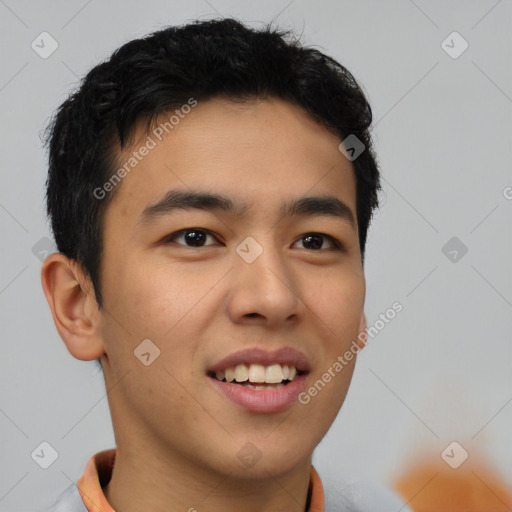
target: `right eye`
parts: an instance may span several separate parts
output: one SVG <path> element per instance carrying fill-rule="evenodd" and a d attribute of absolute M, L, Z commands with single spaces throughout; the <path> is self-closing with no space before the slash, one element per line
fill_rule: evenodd
<path fill-rule="evenodd" d="M 187 247 L 195 248 L 202 247 L 204 242 L 208 236 L 215 238 L 211 232 L 207 230 L 199 228 L 188 228 L 175 232 L 168 236 L 164 239 L 164 243 L 174 242 L 179 239 L 183 237 L 184 243 L 176 242 L 180 245 L 184 245 Z"/>

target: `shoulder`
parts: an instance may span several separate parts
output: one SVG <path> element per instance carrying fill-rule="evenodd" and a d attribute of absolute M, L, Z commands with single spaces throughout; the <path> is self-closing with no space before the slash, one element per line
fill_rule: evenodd
<path fill-rule="evenodd" d="M 54 501 L 43 510 L 40 512 L 88 512 L 87 508 L 83 502 L 77 487 L 74 483 L 67 487 L 56 497 Z"/>
<path fill-rule="evenodd" d="M 350 482 L 339 481 L 331 476 L 326 475 L 322 477 L 324 490 L 325 512 L 395 512 L 399 510 L 402 512 L 412 512 L 412 509 L 408 507 L 403 499 L 393 490 L 381 482 L 373 480 L 361 480 Z"/>

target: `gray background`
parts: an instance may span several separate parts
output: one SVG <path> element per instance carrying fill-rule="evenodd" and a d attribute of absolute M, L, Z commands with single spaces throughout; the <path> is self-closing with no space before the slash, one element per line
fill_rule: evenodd
<path fill-rule="evenodd" d="M 40 261 L 34 253 L 45 249 L 41 239 L 50 236 L 43 205 L 46 158 L 39 136 L 50 116 L 77 83 L 77 79 L 124 42 L 164 26 L 194 19 L 233 15 L 253 25 L 270 20 L 303 34 L 303 40 L 334 56 L 354 74 L 367 92 L 375 114 L 374 135 L 383 178 L 382 210 L 378 211 L 369 235 L 366 266 L 367 288 L 366 310 L 369 326 L 397 300 L 404 308 L 361 352 L 347 399 L 333 427 L 314 453 L 314 464 L 322 476 L 348 480 L 368 478 L 388 483 L 409 463 L 419 462 L 425 451 L 440 460 L 440 452 L 456 439 L 470 454 L 467 464 L 483 455 L 512 487 L 512 274 L 510 270 L 512 240 L 512 172 L 512 87 L 511 48 L 512 6 L 510 1 L 280 1 L 244 2 L 220 0 L 124 2 L 70 1 L 37 2 L 0 0 L 2 64 L 0 73 L 1 143 L 1 171 L 0 216 L 2 242 L 0 288 L 0 308 L 2 332 L 0 426 L 1 437 L 0 510 L 34 510 L 80 476 L 91 454 L 115 446 L 102 376 L 92 362 L 74 360 L 58 336 L 40 285 Z M 58 451 L 58 459 L 45 471 L 35 463 L 30 454 L 44 440 Z M 60 47 L 44 60 L 30 46 L 42 31 L 48 31 Z M 455 30 L 470 44 L 457 59 L 450 57 L 440 44 Z M 454 236 L 464 243 L 469 252 L 453 263 L 441 249 Z M 454 41 L 452 52 L 462 48 Z"/>

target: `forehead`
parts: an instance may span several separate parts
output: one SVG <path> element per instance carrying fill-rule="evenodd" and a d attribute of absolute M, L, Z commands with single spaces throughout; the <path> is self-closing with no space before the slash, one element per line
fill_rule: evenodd
<path fill-rule="evenodd" d="M 209 190 L 221 193 L 236 200 L 244 214 L 261 210 L 262 201 L 279 201 L 276 207 L 283 212 L 283 201 L 305 196 L 334 195 L 341 198 L 355 211 L 355 179 L 352 164 L 338 150 L 339 138 L 316 122 L 301 108 L 279 99 L 251 100 L 239 102 L 218 98 L 198 103 L 194 107 L 162 114 L 147 134 L 144 123 L 140 123 L 130 146 L 118 154 L 118 167 L 128 169 L 119 184 L 113 201 L 107 210 L 121 210 L 123 214 L 137 219 L 143 211 L 170 190 Z"/>

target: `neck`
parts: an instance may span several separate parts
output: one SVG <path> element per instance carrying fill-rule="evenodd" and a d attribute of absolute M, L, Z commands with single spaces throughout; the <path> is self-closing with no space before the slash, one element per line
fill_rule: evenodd
<path fill-rule="evenodd" d="M 116 458 L 111 480 L 103 489 L 107 500 L 116 512 L 133 512 L 143 510 L 150 512 L 203 512 L 225 512 L 243 510 L 247 512 L 260 512 L 266 510 L 285 512 L 306 512 L 311 463 L 311 456 L 286 474 L 254 478 L 238 478 L 235 471 L 223 474 L 181 458 L 178 454 L 170 454 L 144 446 L 135 449 L 132 443 L 126 447 L 118 442 Z"/>

